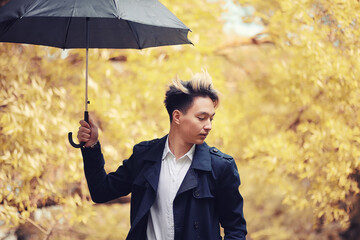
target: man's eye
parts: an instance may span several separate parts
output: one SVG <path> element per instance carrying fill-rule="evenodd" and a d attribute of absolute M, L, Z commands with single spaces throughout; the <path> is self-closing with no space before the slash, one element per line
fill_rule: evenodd
<path fill-rule="evenodd" d="M 202 121 L 206 119 L 202 117 L 198 117 L 198 119 Z"/>

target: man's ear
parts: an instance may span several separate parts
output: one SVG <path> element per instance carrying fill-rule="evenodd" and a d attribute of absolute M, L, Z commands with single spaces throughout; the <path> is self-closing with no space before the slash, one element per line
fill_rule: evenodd
<path fill-rule="evenodd" d="M 177 110 L 174 110 L 172 114 L 173 122 L 176 124 L 180 124 L 180 120 L 182 115 L 181 111 Z"/>

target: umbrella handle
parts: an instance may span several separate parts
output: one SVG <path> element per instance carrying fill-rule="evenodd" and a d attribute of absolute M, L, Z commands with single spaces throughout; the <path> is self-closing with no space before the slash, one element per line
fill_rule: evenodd
<path fill-rule="evenodd" d="M 87 142 L 82 142 L 79 144 L 74 143 L 73 139 L 72 138 L 72 132 L 69 132 L 68 135 L 68 139 L 71 145 L 75 148 L 79 148 L 83 147 L 86 143 Z M 84 119 L 88 124 L 89 122 L 89 118 L 88 111 L 85 111 L 84 114 Z"/>

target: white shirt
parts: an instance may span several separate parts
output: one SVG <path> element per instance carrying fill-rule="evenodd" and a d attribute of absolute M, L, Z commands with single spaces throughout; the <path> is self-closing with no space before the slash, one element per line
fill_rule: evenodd
<path fill-rule="evenodd" d="M 169 148 L 168 138 L 167 138 L 162 158 L 158 187 L 155 201 L 150 210 L 147 226 L 147 231 L 146 235 L 148 240 L 174 240 L 174 227 L 173 206 L 173 202 L 177 192 L 186 174 L 190 167 L 193 157 L 195 149 L 195 143 L 192 147 L 186 154 L 177 160 L 176 158 Z"/>

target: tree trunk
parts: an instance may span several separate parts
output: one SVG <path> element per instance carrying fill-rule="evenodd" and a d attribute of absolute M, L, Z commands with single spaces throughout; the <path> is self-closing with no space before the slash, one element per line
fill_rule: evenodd
<path fill-rule="evenodd" d="M 350 221 L 350 225 L 348 229 L 344 232 L 339 235 L 345 240 L 360 240 L 360 195 L 356 196 L 355 201 L 353 205 L 353 209 L 351 213 Z M 360 187 L 360 170 L 357 170 L 352 176 L 357 182 L 359 187 Z"/>

